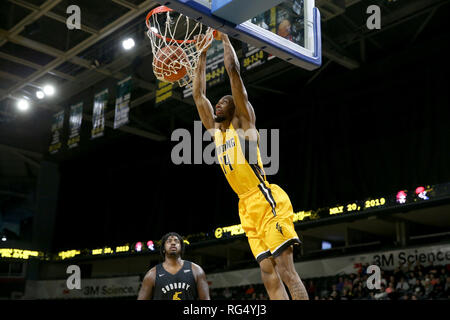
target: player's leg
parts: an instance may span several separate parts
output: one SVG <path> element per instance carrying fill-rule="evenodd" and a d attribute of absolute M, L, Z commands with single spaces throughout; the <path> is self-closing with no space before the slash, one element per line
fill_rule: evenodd
<path fill-rule="evenodd" d="M 269 188 L 269 193 L 272 197 L 272 202 L 277 204 L 274 209 L 275 213 L 265 213 L 261 226 L 264 231 L 264 241 L 267 247 L 269 247 L 272 255 L 276 263 L 276 268 L 282 280 L 288 288 L 292 298 L 296 300 L 307 300 L 308 296 L 303 284 L 294 266 L 293 251 L 293 245 L 301 243 L 295 229 L 293 222 L 293 210 L 292 205 L 288 196 L 279 186 L 271 184 Z"/>
<path fill-rule="evenodd" d="M 289 300 L 289 298 L 282 281 L 278 273 L 275 268 L 275 263 L 272 257 L 268 257 L 259 262 L 260 267 L 261 271 L 261 275 L 264 285 L 269 296 L 270 300 Z"/>
<path fill-rule="evenodd" d="M 309 300 L 308 294 L 296 270 L 295 269 L 293 257 L 293 246 L 291 245 L 283 250 L 275 259 L 277 269 L 283 282 L 285 283 L 288 288 L 290 293 L 293 300 Z"/>
<path fill-rule="evenodd" d="M 247 237 L 250 248 L 254 256 L 260 267 L 262 280 L 270 299 L 273 300 L 288 300 L 289 298 L 281 279 L 275 268 L 275 263 L 270 253 L 269 249 L 261 239 L 255 228 L 255 222 L 253 218 L 249 213 L 246 208 L 249 204 L 253 203 L 253 199 L 241 199 L 239 202 L 239 214 L 241 222 L 241 225 Z"/>

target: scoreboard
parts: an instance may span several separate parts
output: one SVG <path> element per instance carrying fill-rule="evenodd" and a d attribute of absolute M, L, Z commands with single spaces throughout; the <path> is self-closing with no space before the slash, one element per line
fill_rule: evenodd
<path fill-rule="evenodd" d="M 405 189 L 380 197 L 369 198 L 362 200 L 339 204 L 329 207 L 313 210 L 294 212 L 293 222 L 296 228 L 305 224 L 312 225 L 331 222 L 338 219 L 343 221 L 347 218 L 356 218 L 374 214 L 380 214 L 399 211 L 416 209 L 426 205 L 436 205 L 446 201 L 450 201 L 450 183 L 431 186 L 419 186 L 409 190 Z M 98 248 L 89 248 L 78 250 L 67 250 L 55 254 L 11 248 L 0 248 L 0 259 L 16 259 L 25 260 L 32 259 L 57 261 L 78 258 L 107 257 L 121 255 L 147 254 L 152 253 L 158 254 L 160 240 L 149 240 L 145 242 L 138 241 L 117 246 Z M 208 232 L 185 236 L 184 242 L 188 245 L 213 240 L 219 240 L 245 236 L 244 230 L 240 224 L 229 226 L 222 226 Z"/>
<path fill-rule="evenodd" d="M 400 190 L 382 197 L 375 197 L 362 200 L 339 204 L 332 207 L 321 208 L 316 210 L 302 211 L 294 213 L 294 224 L 296 227 L 308 222 L 313 224 L 317 222 L 321 223 L 341 218 L 360 217 L 372 214 L 399 211 L 406 209 L 410 210 L 421 207 L 422 205 L 435 203 L 444 200 L 450 200 L 450 183 L 444 184 L 430 186 L 421 186 L 411 189 Z M 224 239 L 237 236 L 244 236 L 244 233 L 239 224 L 234 226 L 220 227 L 215 229 L 213 233 L 216 239 Z"/>

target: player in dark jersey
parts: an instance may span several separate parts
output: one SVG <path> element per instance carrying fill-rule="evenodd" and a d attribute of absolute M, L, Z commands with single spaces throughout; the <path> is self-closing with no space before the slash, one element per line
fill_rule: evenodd
<path fill-rule="evenodd" d="M 138 300 L 210 300 L 209 289 L 206 279 L 206 276 L 202 268 L 196 264 L 186 260 L 180 259 L 184 252 L 184 243 L 182 237 L 178 234 L 174 232 L 170 232 L 163 237 L 161 241 L 161 254 L 164 258 L 164 262 L 150 269 L 145 276 L 138 296 Z"/>

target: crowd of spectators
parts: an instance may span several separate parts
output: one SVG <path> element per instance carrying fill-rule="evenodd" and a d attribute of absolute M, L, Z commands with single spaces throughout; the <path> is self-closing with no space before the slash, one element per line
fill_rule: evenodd
<path fill-rule="evenodd" d="M 371 274 L 367 274 L 367 270 L 368 264 L 364 265 L 360 265 L 356 273 L 338 275 L 334 277 L 327 277 L 308 279 L 303 279 L 305 287 L 311 300 L 450 300 L 450 264 L 438 266 L 431 265 L 426 267 L 420 264 L 403 266 L 400 266 L 390 271 L 385 271 L 381 269 L 380 288 L 368 288 L 367 281 Z M 267 300 L 268 296 L 263 284 L 250 285 L 230 288 L 211 289 L 211 298 L 218 300 Z"/>

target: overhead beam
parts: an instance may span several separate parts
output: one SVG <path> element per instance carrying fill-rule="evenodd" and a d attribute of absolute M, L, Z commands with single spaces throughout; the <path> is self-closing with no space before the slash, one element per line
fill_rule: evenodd
<path fill-rule="evenodd" d="M 148 11 L 155 3 L 153 0 L 146 0 L 135 9 L 130 11 L 102 29 L 96 34 L 92 35 L 74 47 L 58 57 L 43 68 L 37 71 L 31 75 L 22 82 L 13 86 L 13 87 L 7 90 L 7 95 L 3 94 L 0 100 L 2 100 L 15 91 L 20 89 L 30 82 L 34 81 L 51 70 L 74 57 L 79 53 L 83 51 L 102 39 L 114 32 L 119 28 L 138 16 Z M 15 35 L 8 34 L 8 39 L 14 39 Z"/>
<path fill-rule="evenodd" d="M 41 9 L 40 8 L 30 3 L 26 2 L 22 0 L 7 0 L 10 2 L 17 5 L 32 11 L 37 12 Z M 60 22 L 66 24 L 67 18 L 59 15 L 50 11 L 44 13 L 44 15 L 55 20 Z M 85 25 L 81 24 L 80 26 L 82 31 L 92 34 L 96 34 L 99 32 L 98 31 Z"/>
<path fill-rule="evenodd" d="M 382 28 L 378 30 L 367 30 L 362 33 L 359 38 L 348 40 L 345 39 L 339 39 L 335 41 L 339 42 L 341 40 L 345 43 L 341 44 L 344 48 L 349 46 L 356 42 L 360 41 L 362 37 L 369 39 L 376 35 L 377 35 L 399 25 L 416 18 L 432 10 L 437 9 L 441 6 L 445 4 L 450 2 L 449 0 L 443 0 L 439 1 L 434 1 L 431 5 L 429 1 L 415 2 L 410 5 L 406 5 L 405 7 L 395 11 L 385 17 L 384 16 Z"/>
<path fill-rule="evenodd" d="M 43 67 L 43 66 L 21 58 L 7 54 L 3 52 L 0 52 L 0 58 L 26 66 L 37 70 Z M 56 76 L 67 80 L 72 81 L 76 78 L 72 76 L 55 70 L 51 70 L 53 71 L 49 71 L 49 73 Z"/>
<path fill-rule="evenodd" d="M 418 37 L 422 32 L 431 20 L 436 12 L 437 12 L 438 8 L 434 8 L 428 15 L 427 17 L 423 22 L 419 28 L 416 32 L 414 36 L 411 41 L 411 43 L 414 43 Z"/>
<path fill-rule="evenodd" d="M 111 1 L 120 5 L 129 9 L 136 9 L 137 7 L 137 6 L 124 0 L 113 0 Z"/>
<path fill-rule="evenodd" d="M 28 157 L 34 157 L 32 158 L 42 159 L 42 154 L 27 150 L 15 147 L 7 146 L 9 145 L 0 144 L 0 150 L 2 150 L 6 152 L 19 153 Z"/>
<path fill-rule="evenodd" d="M 25 27 L 27 25 L 37 20 L 61 2 L 61 0 L 48 0 L 40 6 L 38 11 L 34 11 L 28 15 L 18 23 L 12 28 L 9 30 L 7 35 L 8 37 L 9 38 L 19 34 Z M 2 46 L 9 40 L 5 39 L 1 39 L 3 40 L 0 40 L 0 46 Z"/>

